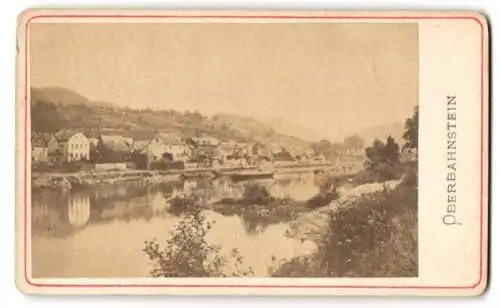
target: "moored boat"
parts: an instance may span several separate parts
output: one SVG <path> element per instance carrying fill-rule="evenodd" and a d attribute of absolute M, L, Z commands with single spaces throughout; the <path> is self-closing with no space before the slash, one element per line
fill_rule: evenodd
<path fill-rule="evenodd" d="M 258 179 L 269 179 L 274 177 L 274 171 L 255 171 L 251 170 L 253 171 L 246 171 L 236 172 L 229 175 L 232 180 L 235 181 L 240 181 Z"/>
<path fill-rule="evenodd" d="M 213 178 L 214 176 L 215 175 L 211 172 L 197 172 L 195 173 L 182 173 L 180 174 L 180 178 L 183 180 L 195 179 L 206 178 Z"/>

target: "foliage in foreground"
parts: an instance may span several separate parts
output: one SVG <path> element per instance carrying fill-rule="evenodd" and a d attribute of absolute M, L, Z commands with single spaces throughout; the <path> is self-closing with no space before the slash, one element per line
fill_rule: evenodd
<path fill-rule="evenodd" d="M 311 255 L 293 259 L 280 265 L 271 275 L 277 277 L 408 277 L 417 276 L 418 271 L 417 208 L 417 175 L 415 170 L 407 175 L 402 183 L 394 191 L 384 191 L 366 195 L 330 213 L 328 227 L 323 238 L 319 241 L 317 252 Z"/>
<path fill-rule="evenodd" d="M 246 276 L 253 274 L 252 268 L 244 269 L 241 268 L 243 260 L 236 249 L 233 249 L 229 258 L 225 256 L 222 252 L 221 246 L 208 243 L 205 238 L 215 222 L 207 220 L 205 216 L 197 206 L 183 214 L 181 220 L 170 234 L 170 238 L 166 241 L 165 245 L 162 249 L 155 239 L 145 241 L 145 247 L 143 250 L 154 264 L 150 274 L 153 277 L 213 277 Z"/>

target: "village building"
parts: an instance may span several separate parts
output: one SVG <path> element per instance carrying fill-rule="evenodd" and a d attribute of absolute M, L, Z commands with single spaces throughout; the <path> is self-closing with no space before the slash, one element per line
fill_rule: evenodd
<path fill-rule="evenodd" d="M 220 140 L 216 138 L 211 136 L 206 135 L 204 136 L 196 137 L 192 138 L 192 139 L 198 147 L 218 147 L 221 143 L 221 141 Z"/>
<path fill-rule="evenodd" d="M 259 158 L 270 157 L 270 151 L 269 147 L 259 142 L 257 142 L 250 145 L 249 146 L 247 150 L 247 154 L 250 156 L 255 158 Z"/>
<path fill-rule="evenodd" d="M 224 159 L 238 159 L 246 157 L 248 154 L 248 149 L 247 144 L 243 143 L 231 142 L 225 142 L 220 144 L 219 148 L 220 148 L 223 155 L 224 155 Z"/>
<path fill-rule="evenodd" d="M 153 161 L 152 156 L 150 149 L 150 145 L 151 141 L 147 140 L 136 140 L 133 145 L 130 152 L 130 161 L 134 164 L 137 169 L 150 169 L 151 165 L 150 163 Z"/>
<path fill-rule="evenodd" d="M 130 151 L 133 145 L 133 140 L 117 135 L 101 135 L 98 139 L 97 144 L 94 149 L 91 156 L 93 161 L 97 163 L 120 163 L 125 162 L 129 159 L 130 155 Z"/>
<path fill-rule="evenodd" d="M 273 161 L 279 161 L 281 162 L 286 161 L 284 162 L 294 161 L 295 159 L 295 155 L 285 148 L 281 148 L 280 150 L 274 149 L 273 148 L 272 155 Z"/>
<path fill-rule="evenodd" d="M 48 157 L 50 161 L 51 156 L 57 153 L 58 149 L 58 144 L 54 134 L 48 133 L 41 133 L 37 135 L 44 141 L 44 142 L 47 146 Z"/>
<path fill-rule="evenodd" d="M 48 145 L 46 141 L 41 135 L 37 134 L 32 134 L 31 139 L 31 158 L 33 162 L 43 162 L 48 160 Z"/>
<path fill-rule="evenodd" d="M 54 139 L 57 143 L 57 154 L 61 156 L 63 160 L 67 161 L 71 161 L 88 160 L 90 151 L 90 143 L 87 137 L 82 133 L 69 130 L 60 130 L 54 135 Z"/>
<path fill-rule="evenodd" d="M 168 132 L 166 133 L 162 132 L 157 134 L 151 141 L 149 144 L 149 150 L 151 154 L 151 160 L 156 161 L 164 160 L 177 161 L 185 161 L 189 158 L 191 154 L 191 150 L 190 146 L 186 143 L 185 139 L 181 134 L 172 132 Z"/>
<path fill-rule="evenodd" d="M 216 155 L 221 158 L 220 160 L 223 165 L 228 166 L 234 166 L 240 167 L 247 166 L 249 162 L 248 160 L 249 158 L 247 152 L 247 145 L 243 143 L 231 142 L 224 142 L 219 145 L 217 152 L 220 154 Z"/>
<path fill-rule="evenodd" d="M 134 163 L 138 169 L 155 169 L 162 165 L 174 163 L 184 164 L 192 156 L 192 148 L 189 144 L 184 136 L 178 133 L 170 132 L 157 133 L 151 140 L 141 140 L 135 141 L 130 151 L 130 161 Z"/>
<path fill-rule="evenodd" d="M 215 137 L 207 136 L 198 137 L 190 138 L 186 140 L 192 151 L 191 155 L 191 159 L 200 163 L 207 165 L 213 164 L 215 162 L 221 162 L 224 158 L 227 153 L 224 149 L 220 147 L 221 141 Z"/>

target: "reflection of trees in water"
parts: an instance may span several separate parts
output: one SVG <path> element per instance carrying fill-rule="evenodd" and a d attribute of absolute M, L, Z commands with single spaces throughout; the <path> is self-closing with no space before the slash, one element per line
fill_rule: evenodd
<path fill-rule="evenodd" d="M 96 199 L 96 208 L 99 208 L 99 220 L 119 219 L 126 222 L 133 220 L 142 219 L 149 220 L 158 215 L 165 213 L 167 206 L 167 198 L 184 189 L 184 182 L 159 182 L 161 183 L 128 184 L 126 189 L 129 193 L 126 197 L 118 193 L 117 198 L 112 198 L 113 194 L 108 194 L 109 198 L 104 199 L 102 198 Z"/>
<path fill-rule="evenodd" d="M 85 225 L 88 221 L 90 217 L 90 199 L 88 194 L 78 194 L 73 195 L 71 192 L 60 190 L 52 190 L 47 189 L 43 190 L 33 191 L 32 196 L 31 220 L 33 236 L 48 234 L 59 236 L 67 235 L 78 227 Z"/>
<path fill-rule="evenodd" d="M 262 233 L 266 230 L 269 225 L 262 220 L 250 215 L 241 215 L 240 218 L 243 224 L 246 233 L 250 235 L 257 235 Z"/>
<path fill-rule="evenodd" d="M 32 198 L 32 228 L 35 233 L 57 233 L 66 234 L 78 227 L 82 227 L 88 224 L 103 222 L 115 219 L 126 221 L 141 219 L 149 220 L 156 216 L 166 214 L 170 205 L 168 199 L 177 196 L 191 196 L 203 204 L 211 203 L 226 198 L 241 199 L 247 182 L 233 183 L 230 178 L 222 177 L 215 179 L 202 179 L 186 181 L 152 183 L 142 182 L 134 182 L 105 185 L 98 185 L 90 188 L 76 187 L 69 191 L 42 189 L 33 189 Z M 256 181 L 269 188 L 275 198 L 281 196 L 286 197 L 289 191 L 296 190 L 304 185 L 311 185 L 311 176 L 304 174 L 286 176 L 281 176 L 274 179 Z M 245 228 L 250 232 L 261 232 L 269 225 L 264 218 L 247 215 L 243 217 Z"/>

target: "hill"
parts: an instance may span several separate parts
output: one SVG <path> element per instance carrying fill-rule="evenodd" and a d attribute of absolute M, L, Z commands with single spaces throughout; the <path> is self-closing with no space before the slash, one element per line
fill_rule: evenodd
<path fill-rule="evenodd" d="M 112 106 L 112 104 L 104 102 L 95 102 L 90 100 L 78 93 L 69 89 L 58 87 L 46 87 L 44 88 L 31 88 L 31 97 L 32 101 L 40 101 L 51 102 L 55 104 L 60 104 L 77 105 L 84 104 L 90 106 Z"/>
<path fill-rule="evenodd" d="M 92 101 L 80 94 L 68 89 L 60 88 L 33 88 L 31 92 L 31 102 L 32 130 L 39 132 L 53 132 L 63 128 L 68 128 L 82 131 L 90 136 L 96 136 L 102 133 L 113 134 L 119 134 L 137 139 L 148 139 L 152 137 L 159 131 L 176 131 L 186 136 L 191 137 L 207 134 L 226 141 L 248 142 L 252 141 L 273 142 L 303 147 L 308 147 L 309 143 L 296 137 L 283 135 L 276 132 L 271 125 L 264 124 L 252 118 L 231 114 L 218 114 L 209 118 L 197 112 L 180 111 L 172 110 L 133 109 L 120 107 L 112 104 Z"/>
<path fill-rule="evenodd" d="M 311 141 L 316 141 L 320 140 L 325 137 L 322 136 L 309 127 L 296 123 L 287 119 L 282 118 L 278 117 L 271 117 L 273 118 L 262 120 L 262 121 L 270 125 L 279 133 L 285 135 L 292 135 L 304 140 Z"/>

